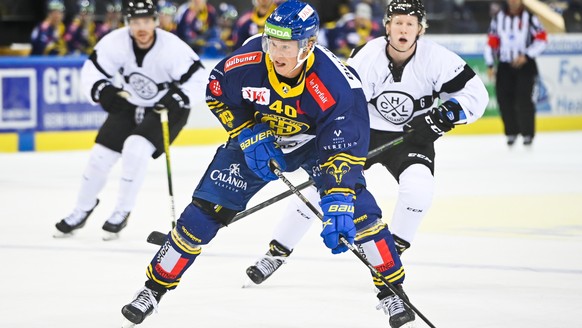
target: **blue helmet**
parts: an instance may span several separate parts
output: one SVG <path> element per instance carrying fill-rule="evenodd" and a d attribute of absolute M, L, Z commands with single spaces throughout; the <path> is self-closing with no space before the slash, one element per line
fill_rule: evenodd
<path fill-rule="evenodd" d="M 266 36 L 287 40 L 299 40 L 301 44 L 312 38 L 316 38 L 319 28 L 319 18 L 317 12 L 308 4 L 295 0 L 291 0 L 283 3 L 275 9 L 267 19 L 264 30 Z"/>

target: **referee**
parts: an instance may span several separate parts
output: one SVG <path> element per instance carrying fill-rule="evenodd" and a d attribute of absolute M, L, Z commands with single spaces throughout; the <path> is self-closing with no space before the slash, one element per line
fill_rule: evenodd
<path fill-rule="evenodd" d="M 484 57 L 487 65 L 489 78 L 492 79 L 495 72 L 494 64 L 497 60 L 496 84 L 495 82 L 497 98 L 504 127 L 504 132 L 507 137 L 507 145 L 512 146 L 520 133 L 523 137 L 523 145 L 531 145 L 535 134 L 535 108 L 532 97 L 535 80 L 538 72 L 535 58 L 542 53 L 547 44 L 547 34 L 537 17 L 524 7 L 522 0 L 506 0 L 505 6 L 498 13 L 493 16 L 488 34 L 488 41 L 485 47 Z"/>

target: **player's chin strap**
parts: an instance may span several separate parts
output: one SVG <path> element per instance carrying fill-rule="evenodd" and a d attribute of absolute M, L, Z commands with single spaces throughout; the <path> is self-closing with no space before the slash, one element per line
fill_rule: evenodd
<path fill-rule="evenodd" d="M 306 51 L 304 50 L 300 51 L 297 56 L 297 63 L 294 68 L 289 71 L 291 72 L 300 67 L 309 57 L 314 50 L 315 46 L 315 44 L 312 44 L 306 56 L 302 59 L 301 60 L 301 55 Z M 305 47 L 301 49 L 305 49 L 307 47 Z"/>
<path fill-rule="evenodd" d="M 389 37 L 386 38 L 389 46 L 396 51 L 400 53 L 404 53 L 408 51 L 417 44 L 417 42 L 419 38 L 419 37 L 417 34 L 415 41 L 408 49 L 404 50 L 400 50 L 394 47 L 390 42 L 390 41 Z"/>

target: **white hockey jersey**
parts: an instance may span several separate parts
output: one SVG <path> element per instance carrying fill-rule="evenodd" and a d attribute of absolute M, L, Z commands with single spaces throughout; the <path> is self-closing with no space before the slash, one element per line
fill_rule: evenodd
<path fill-rule="evenodd" d="M 404 125 L 414 117 L 426 113 L 438 98 L 443 102 L 453 97 L 458 101 L 466 115 L 466 120 L 460 121 L 455 124 L 472 123 L 482 116 L 484 112 L 489 99 L 487 91 L 482 81 L 465 62 L 461 57 L 432 41 L 421 38 L 417 41 L 416 51 L 406 64 L 400 77 L 395 77 L 390 70 L 386 47 L 387 43 L 385 37 L 379 37 L 354 50 L 347 63 L 355 69 L 360 76 L 368 104 L 371 128 L 377 130 L 401 132 Z"/>
<path fill-rule="evenodd" d="M 81 73 L 82 88 L 85 95 L 92 101 L 91 91 L 95 82 L 105 79 L 118 82 L 113 84 L 121 87 L 130 94 L 128 101 L 137 106 L 144 107 L 152 107 L 164 95 L 171 84 L 177 85 L 190 99 L 191 103 L 198 99 L 204 99 L 208 77 L 208 73 L 201 63 L 198 55 L 185 43 L 173 34 L 158 28 L 155 29 L 156 38 L 152 47 L 143 55 L 140 49 L 134 50 L 129 28 L 124 27 L 107 34 L 95 47 L 94 52 L 84 64 Z M 119 78 L 120 82 L 115 80 Z"/>

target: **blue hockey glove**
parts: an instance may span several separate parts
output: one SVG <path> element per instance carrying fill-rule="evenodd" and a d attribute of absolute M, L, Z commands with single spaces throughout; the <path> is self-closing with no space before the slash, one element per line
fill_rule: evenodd
<path fill-rule="evenodd" d="M 320 235 L 323 239 L 326 246 L 331 249 L 333 254 L 338 254 L 347 251 L 348 247 L 339 241 L 339 236 L 343 235 L 349 243 L 353 243 L 356 232 L 356 228 L 353 219 L 354 212 L 353 195 L 348 195 L 337 193 L 332 193 L 321 198 L 320 204 L 323 211 L 323 230 Z"/>
<path fill-rule="evenodd" d="M 250 128 L 246 128 L 242 130 L 238 137 L 240 146 L 244 153 L 246 162 L 249 168 L 259 177 L 266 181 L 271 181 L 279 179 L 272 171 L 270 165 L 271 158 L 276 161 L 280 169 L 284 171 L 286 167 L 283 153 L 275 141 L 275 135 L 267 123 L 260 123 Z"/>
<path fill-rule="evenodd" d="M 404 126 L 404 131 L 413 130 L 408 138 L 413 143 L 422 145 L 432 143 L 447 132 L 454 128 L 454 123 L 465 119 L 465 114 L 459 104 L 454 98 L 445 102 L 437 108 L 432 108 L 427 114 L 418 116 L 414 118 Z"/>

